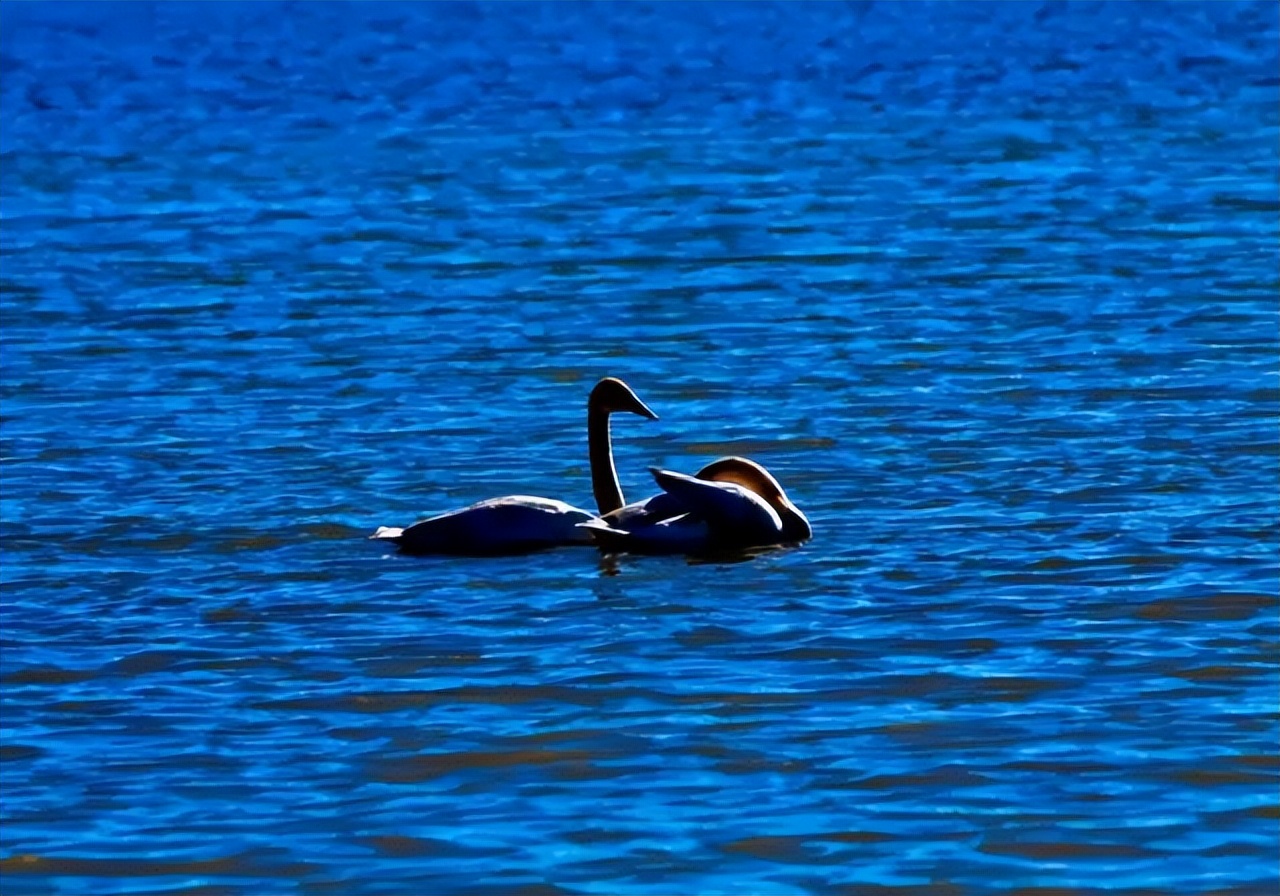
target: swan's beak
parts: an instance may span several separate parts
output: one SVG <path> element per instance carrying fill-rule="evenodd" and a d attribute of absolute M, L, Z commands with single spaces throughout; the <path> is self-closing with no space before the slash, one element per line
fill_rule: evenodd
<path fill-rule="evenodd" d="M 655 420 L 659 419 L 657 414 L 655 413 L 636 396 L 632 394 L 633 403 L 620 410 L 626 410 L 651 420 Z"/>
<path fill-rule="evenodd" d="M 807 518 L 797 507 L 784 497 L 777 509 L 782 523 L 782 536 L 788 542 L 801 542 L 809 540 L 812 536 L 812 528 Z"/>

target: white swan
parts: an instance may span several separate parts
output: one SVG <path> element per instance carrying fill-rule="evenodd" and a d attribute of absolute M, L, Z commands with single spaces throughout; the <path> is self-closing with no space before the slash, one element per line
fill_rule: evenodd
<path fill-rule="evenodd" d="M 792 503 L 776 479 L 761 465 L 742 457 L 725 457 L 706 466 L 693 476 L 652 468 L 651 472 L 664 493 L 640 504 L 623 507 L 623 513 L 582 522 L 578 526 L 589 532 L 597 545 L 607 550 L 640 553 L 706 553 L 802 542 L 812 537 L 812 527 L 802 512 Z"/>
<path fill-rule="evenodd" d="M 464 508 L 426 519 L 406 528 L 380 527 L 371 538 L 394 542 L 404 553 L 423 554 L 489 555 L 523 553 L 555 546 L 592 543 L 592 537 L 580 524 L 597 518 L 594 514 L 558 500 L 522 495 L 513 495 L 481 501 Z M 594 496 L 602 515 L 625 506 L 612 456 L 609 419 L 611 413 L 624 410 L 653 420 L 658 418 L 623 381 L 610 377 L 597 382 L 588 399 L 588 447 Z"/>

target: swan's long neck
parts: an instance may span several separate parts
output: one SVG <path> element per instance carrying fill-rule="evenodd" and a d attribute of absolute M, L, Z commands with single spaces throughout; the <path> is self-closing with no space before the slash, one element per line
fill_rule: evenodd
<path fill-rule="evenodd" d="M 588 408 L 588 443 L 593 492 L 600 515 L 607 514 L 624 506 L 624 499 L 614 464 L 611 447 L 609 411 L 593 406 Z"/>

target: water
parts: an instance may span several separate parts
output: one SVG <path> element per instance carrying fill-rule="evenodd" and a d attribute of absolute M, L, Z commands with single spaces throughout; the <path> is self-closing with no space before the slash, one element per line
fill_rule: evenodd
<path fill-rule="evenodd" d="M 1276 877 L 1277 763 L 1277 6 L 1218 4 L 535 6 L 7 5 L 0 11 L 3 383 L 0 873 L 6 894 L 755 893 L 1270 893 Z M 565 551 L 498 560 L 401 557 L 364 538 L 372 529 L 514 491 L 590 504 L 583 405 L 601 375 L 624 377 L 662 419 L 617 419 L 614 450 L 629 497 L 649 495 L 648 464 L 689 471 L 721 453 L 749 454 L 775 471 L 817 532 L 806 546 L 731 565 Z"/>

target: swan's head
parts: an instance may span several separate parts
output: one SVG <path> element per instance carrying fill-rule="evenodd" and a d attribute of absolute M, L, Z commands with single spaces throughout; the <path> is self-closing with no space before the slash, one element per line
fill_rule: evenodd
<path fill-rule="evenodd" d="M 644 404 L 622 380 L 610 376 L 599 381 L 590 393 L 588 407 L 590 411 L 600 411 L 607 413 L 626 411 L 654 420 L 658 419 L 657 415 Z"/>
<path fill-rule="evenodd" d="M 708 464 L 698 471 L 696 477 L 704 480 L 734 483 L 748 489 L 761 497 L 777 512 L 782 523 L 784 539 L 789 542 L 802 542 L 812 537 L 812 528 L 806 517 L 790 500 L 777 480 L 760 464 L 742 457 L 725 457 Z"/>

